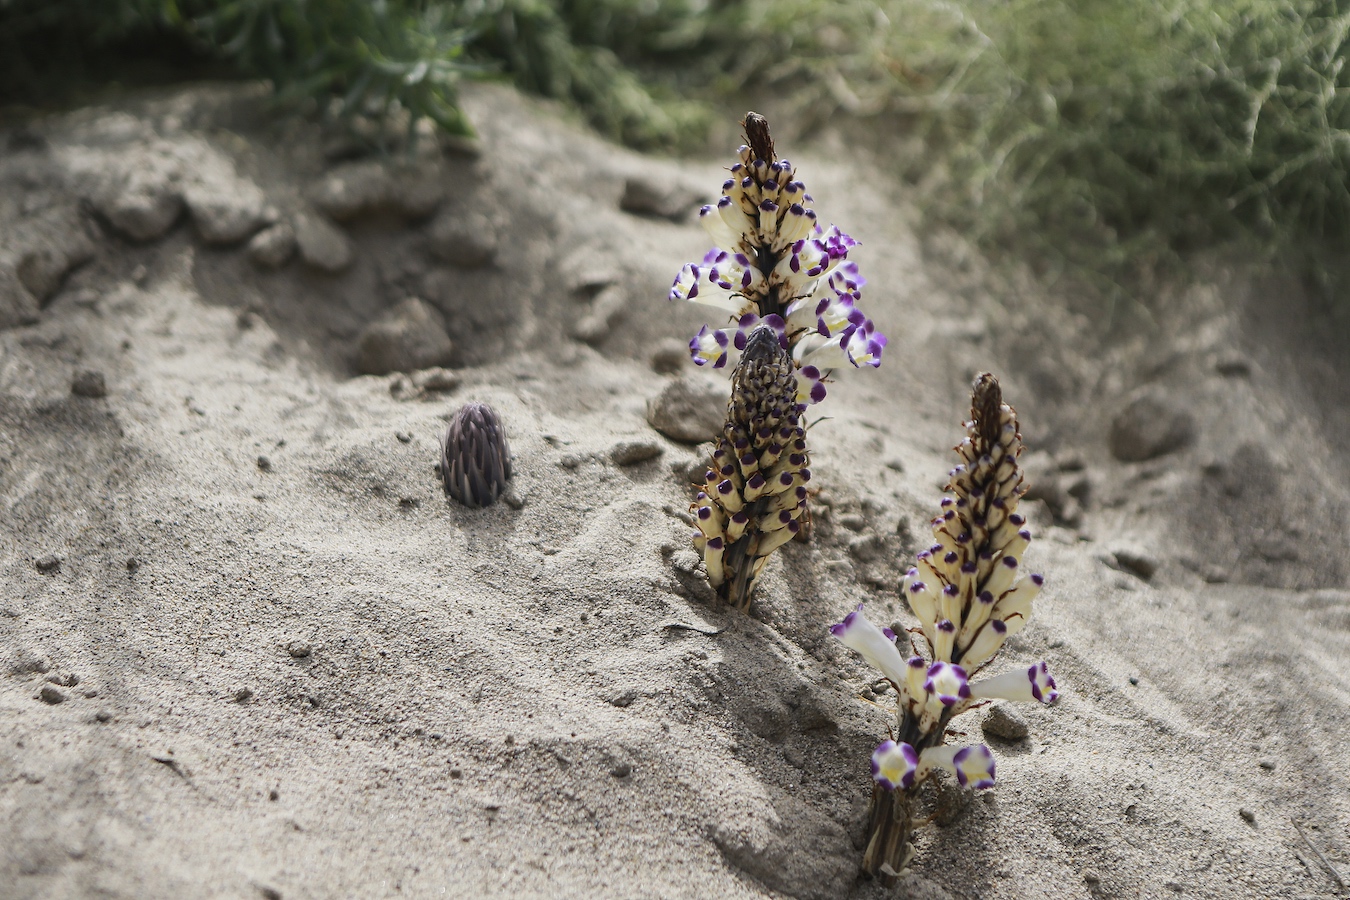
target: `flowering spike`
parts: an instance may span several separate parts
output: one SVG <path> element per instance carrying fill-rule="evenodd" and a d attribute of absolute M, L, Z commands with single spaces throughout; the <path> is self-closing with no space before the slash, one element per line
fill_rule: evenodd
<path fill-rule="evenodd" d="M 815 403 L 825 399 L 824 376 L 832 368 L 878 366 L 886 340 L 858 308 L 865 280 L 847 254 L 859 243 L 834 225 L 821 226 L 813 202 L 789 161 L 777 159 L 765 117 L 750 112 L 744 120 L 746 142 L 717 202 L 700 208 L 700 221 L 717 245 L 701 262 L 686 265 L 674 282 L 668 297 L 714 307 L 737 319 L 751 313 L 760 321 L 779 320 L 792 360 L 814 374 L 802 376 L 797 402 Z M 709 351 L 702 331 L 691 346 L 698 364 L 715 363 L 721 354 L 706 359 L 699 350 Z M 738 350 L 750 328 L 740 329 Z M 807 351 L 820 350 L 815 358 L 805 359 Z"/>

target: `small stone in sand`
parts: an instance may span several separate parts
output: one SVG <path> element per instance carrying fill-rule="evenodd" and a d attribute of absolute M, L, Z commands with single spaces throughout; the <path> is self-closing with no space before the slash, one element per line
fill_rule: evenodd
<path fill-rule="evenodd" d="M 420 391 L 442 393 L 454 391 L 461 383 L 460 375 L 456 372 L 442 367 L 432 367 L 414 372 L 411 377 L 413 383 Z"/>
<path fill-rule="evenodd" d="M 637 692 L 632 689 L 627 689 L 609 698 L 609 702 L 616 707 L 625 708 L 631 705 L 637 698 Z"/>
<path fill-rule="evenodd" d="M 676 374 L 685 368 L 690 359 L 690 352 L 687 343 L 678 339 L 668 338 L 660 341 L 650 357 L 651 368 L 656 372 L 662 374 Z"/>
<path fill-rule="evenodd" d="M 669 383 L 658 396 L 648 403 L 647 418 L 652 427 L 673 440 L 693 444 L 712 440 L 722 431 L 730 388 L 729 384 L 706 380 L 679 378 Z"/>
<path fill-rule="evenodd" d="M 1113 553 L 1119 568 L 1137 576 L 1146 581 L 1154 575 L 1159 567 L 1158 561 L 1150 555 L 1141 551 L 1126 549 L 1118 549 Z"/>
<path fill-rule="evenodd" d="M 297 238 L 295 230 L 289 223 L 284 221 L 263 229 L 253 236 L 247 246 L 247 254 L 251 262 L 260 268 L 274 270 L 280 268 L 290 261 L 297 249 Z"/>
<path fill-rule="evenodd" d="M 126 560 L 125 565 L 126 569 L 129 574 L 135 574 L 139 569 L 141 565 L 140 561 L 135 557 L 130 557 Z"/>
<path fill-rule="evenodd" d="M 632 768 L 630 764 L 626 763 L 618 763 L 610 769 L 610 774 L 616 778 L 627 778 L 632 772 Z"/>
<path fill-rule="evenodd" d="M 101 709 L 94 714 L 94 721 L 101 723 L 106 723 L 113 720 L 113 713 L 110 711 L 105 709 Z"/>
<path fill-rule="evenodd" d="M 299 659 L 309 657 L 312 652 L 312 646 L 307 642 L 300 639 L 292 639 L 285 644 L 285 651 L 293 658 Z"/>
<path fill-rule="evenodd" d="M 1194 440 L 1196 428 L 1194 420 L 1189 412 L 1175 407 L 1170 401 L 1158 396 L 1147 394 L 1134 400 L 1112 420 L 1109 436 L 1110 451 L 1116 459 L 1127 462 L 1137 462 L 1152 459 L 1183 448 Z"/>
<path fill-rule="evenodd" d="M 612 448 L 610 454 L 614 463 L 620 466 L 628 466 L 648 461 L 661 455 L 664 451 L 660 444 L 653 441 L 636 440 L 621 442 Z"/>
<path fill-rule="evenodd" d="M 54 705 L 64 702 L 68 699 L 68 694 L 59 687 L 53 684 L 48 683 L 43 685 L 38 694 L 39 699 L 48 704 Z"/>
<path fill-rule="evenodd" d="M 296 217 L 294 226 L 297 244 L 303 261 L 308 265 L 323 272 L 336 273 L 346 269 L 353 262 L 353 250 L 347 236 L 328 220 L 320 215 L 301 215 Z"/>
<path fill-rule="evenodd" d="M 379 319 L 366 327 L 358 339 L 359 358 L 358 369 L 364 374 L 384 375 L 393 372 L 406 372 L 449 364 L 454 349 L 439 311 L 421 299 L 413 297 L 404 300 Z"/>
<path fill-rule="evenodd" d="M 238 703 L 245 703 L 253 697 L 253 692 L 251 688 L 244 686 L 235 689 L 232 694 L 232 701 Z"/>
<path fill-rule="evenodd" d="M 1019 741 L 1024 739 L 1028 736 L 1029 730 L 1027 723 L 1019 714 L 1010 710 L 1004 705 L 996 705 L 989 710 L 982 723 L 982 728 L 985 734 L 993 738 L 997 738 L 1009 741 Z"/>
<path fill-rule="evenodd" d="M 35 562 L 35 566 L 38 572 L 45 574 L 54 574 L 60 572 L 61 562 L 60 557 L 48 554 L 38 558 Z"/>
<path fill-rule="evenodd" d="M 263 455 L 257 456 L 256 464 L 259 470 L 266 472 L 272 471 L 272 463 L 269 457 Z"/>
<path fill-rule="evenodd" d="M 86 370 L 76 374 L 72 380 L 71 391 L 72 395 L 95 399 L 106 397 L 107 389 L 105 378 L 102 372 Z"/>
<path fill-rule="evenodd" d="M 1241 818 L 1250 824 L 1255 824 L 1256 820 L 1256 814 L 1251 810 L 1245 807 L 1239 809 L 1239 814 Z"/>

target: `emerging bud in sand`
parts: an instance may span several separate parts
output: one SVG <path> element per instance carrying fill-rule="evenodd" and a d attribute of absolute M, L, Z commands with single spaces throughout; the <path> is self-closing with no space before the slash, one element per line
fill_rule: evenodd
<path fill-rule="evenodd" d="M 468 507 L 486 507 L 495 502 L 505 490 L 507 481 L 511 476 L 511 456 L 500 417 L 493 408 L 483 403 L 471 402 L 461 407 L 454 415 L 442 439 L 440 469 L 446 493 Z"/>
<path fill-rule="evenodd" d="M 818 403 L 825 395 L 823 381 L 831 368 L 878 366 L 887 340 L 857 307 L 865 281 L 847 255 L 857 242 L 833 225 L 823 228 L 794 166 L 776 156 L 766 119 L 750 112 L 743 122 L 747 143 L 739 149 L 739 161 L 732 166 L 718 203 L 701 208 L 700 220 L 717 245 L 699 262 L 687 264 L 675 279 L 668 299 L 698 303 L 720 310 L 728 326 L 702 329 L 689 345 L 696 365 L 726 366 L 729 348 L 743 349 L 747 334 L 761 324 L 774 324 L 783 334 L 791 357 L 800 368 L 798 395 L 802 403 Z"/>
<path fill-rule="evenodd" d="M 797 400 L 797 383 L 781 331 L 767 323 L 750 332 L 742 345 L 743 351 L 734 373 L 727 419 L 692 507 L 697 529 L 693 543 L 703 554 L 709 580 L 721 599 L 743 610 L 749 607 L 750 595 L 772 552 L 799 533 L 807 505 L 806 483 L 810 478 L 802 417 L 805 407 Z"/>
<path fill-rule="evenodd" d="M 860 606 L 830 630 L 891 680 L 899 697 L 896 738 L 882 743 L 871 758 L 874 786 L 864 870 L 891 884 L 913 854 L 908 837 L 916 826 L 913 808 L 919 787 L 935 768 L 951 773 L 963 787 L 992 788 L 995 780 L 994 756 L 985 745 L 948 746 L 943 743 L 951 720 L 981 700 L 997 699 L 1053 703 L 1059 696 L 1045 661 L 982 680 L 973 677 L 994 659 L 1007 637 L 1022 629 L 1030 615 L 1032 602 L 1044 583 L 1040 574 L 1024 574 L 1020 562 L 1032 536 L 1015 508 L 1026 489 L 1017 459 L 1023 448 L 1014 409 L 1003 402 L 997 379 L 986 373 L 975 380 L 967 438 L 956 448 L 962 463 L 952 470 L 939 516 L 932 521 L 935 544 L 920 553 L 899 588 L 918 620 L 928 656 L 912 656 L 898 672 L 901 649 L 894 646 L 895 635 L 866 621 Z"/>

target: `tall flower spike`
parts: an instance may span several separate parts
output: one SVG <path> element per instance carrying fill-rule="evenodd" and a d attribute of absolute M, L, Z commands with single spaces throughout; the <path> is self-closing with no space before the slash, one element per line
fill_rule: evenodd
<path fill-rule="evenodd" d="M 998 699 L 1052 703 L 1060 696 L 1044 661 L 991 677 L 972 680 L 996 655 L 1008 637 L 1024 627 L 1044 580 L 1039 574 L 1024 574 L 1021 559 L 1032 537 L 1016 507 L 1026 489 L 1018 460 L 1023 448 L 1015 411 L 1003 401 L 998 381 L 988 373 L 975 380 L 966 438 L 955 448 L 962 461 L 951 471 L 940 513 L 933 521 L 934 543 L 919 555 L 899 586 L 927 643 L 928 656 L 908 659 L 904 679 L 894 678 L 900 653 L 892 644 L 888 652 L 881 631 L 867 623 L 860 607 L 831 631 L 896 684 L 899 696 L 896 737 L 878 747 L 872 758 L 873 792 L 863 869 L 891 885 L 910 858 L 918 787 L 936 770 L 948 771 L 963 786 L 986 789 L 994 785 L 995 761 L 985 745 L 949 746 L 943 743 L 951 720 L 982 700 Z"/>
<path fill-rule="evenodd" d="M 483 403 L 471 402 L 461 407 L 454 415 L 442 439 L 440 469 L 446 493 L 466 506 L 485 507 L 493 504 L 504 491 L 512 469 L 510 452 L 499 416 L 493 408 Z"/>
<path fill-rule="evenodd" d="M 744 349 L 733 374 L 733 388 L 723 432 L 716 445 L 697 497 L 691 506 L 698 529 L 694 536 L 694 546 L 703 553 L 709 581 L 722 600 L 743 610 L 749 607 L 750 595 L 772 552 L 799 533 L 807 505 L 808 457 L 805 440 L 804 408 L 797 400 L 798 387 L 779 322 L 760 325 L 736 343 Z"/>
<path fill-rule="evenodd" d="M 865 281 L 847 255 L 858 242 L 832 225 L 823 228 L 794 166 L 777 157 L 766 118 L 751 111 L 743 122 L 746 141 L 717 202 L 700 209 L 700 221 L 717 245 L 699 262 L 686 264 L 673 282 L 668 299 L 696 303 L 719 310 L 724 318 L 707 326 L 689 343 L 694 363 L 718 368 L 727 364 L 728 340 L 737 330 L 724 324 L 751 316 L 757 321 L 783 321 L 791 361 L 803 371 L 799 402 L 816 403 L 825 397 L 824 381 L 833 369 L 879 366 L 886 339 L 857 307 Z"/>

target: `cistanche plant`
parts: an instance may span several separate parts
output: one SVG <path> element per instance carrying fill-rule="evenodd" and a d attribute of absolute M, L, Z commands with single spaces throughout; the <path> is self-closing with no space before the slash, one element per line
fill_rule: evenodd
<path fill-rule="evenodd" d="M 695 364 L 723 368 L 738 351 L 726 423 L 691 509 L 696 522 L 695 547 L 702 553 L 709 581 L 722 600 L 743 610 L 772 552 L 800 533 L 807 508 L 807 463 L 805 408 L 824 399 L 826 378 L 836 366 L 879 366 L 886 339 L 857 307 L 864 281 L 847 253 L 858 243 L 835 226 L 821 227 L 811 198 L 790 162 L 777 158 L 767 120 L 752 111 L 744 120 L 746 144 L 740 147 L 719 201 L 700 209 L 701 223 L 717 243 L 700 262 L 683 266 L 668 297 L 720 309 L 729 324 L 702 328 L 689 344 Z"/>
<path fill-rule="evenodd" d="M 962 785 L 982 789 L 994 786 L 996 760 L 984 744 L 945 745 L 949 725 L 955 717 L 991 699 L 1053 703 L 1059 695 L 1045 661 L 974 681 L 992 662 L 1007 639 L 1024 628 L 1044 581 L 1040 574 L 1023 574 L 1021 559 L 1032 537 L 1023 516 L 1015 511 L 1026 488 L 1018 459 L 1023 447 L 1015 410 L 1004 402 L 998 380 L 987 372 L 975 380 L 966 438 L 955 448 L 962 461 L 951 471 L 940 513 L 932 522 L 935 543 L 920 553 L 901 583 L 901 592 L 920 624 L 906 633 L 907 654 L 900 653 L 893 630 L 876 626 L 864 616 L 861 604 L 830 631 L 886 676 L 899 698 L 896 731 L 871 754 L 873 788 L 863 869 L 890 884 L 911 860 L 920 786 L 936 770 L 948 771 Z"/>

